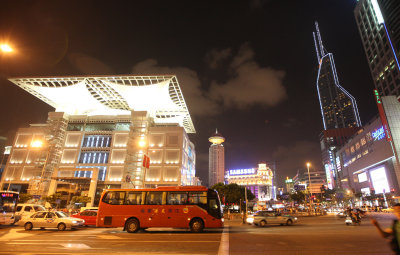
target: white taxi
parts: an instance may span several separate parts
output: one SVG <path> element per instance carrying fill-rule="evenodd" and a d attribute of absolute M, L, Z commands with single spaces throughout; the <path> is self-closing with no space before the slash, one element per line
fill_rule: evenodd
<path fill-rule="evenodd" d="M 32 230 L 32 228 L 39 228 L 43 229 L 48 228 L 56 228 L 61 231 L 67 229 L 72 229 L 76 228 L 83 227 L 85 222 L 83 219 L 80 219 L 69 217 L 61 211 L 54 211 L 56 212 L 48 211 L 41 211 L 35 213 L 28 217 L 21 219 L 18 223 L 18 225 L 23 226 L 27 230 Z"/>

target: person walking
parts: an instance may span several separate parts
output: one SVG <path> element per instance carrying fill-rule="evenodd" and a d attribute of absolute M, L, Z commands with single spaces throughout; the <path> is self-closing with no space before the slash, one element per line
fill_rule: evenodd
<path fill-rule="evenodd" d="M 392 227 L 384 230 L 381 228 L 379 224 L 375 218 L 371 218 L 371 223 L 375 226 L 382 237 L 387 238 L 391 238 L 390 245 L 391 248 L 394 253 L 394 254 L 398 254 L 400 255 L 400 221 L 399 223 L 400 217 L 400 203 L 396 203 L 393 207 L 396 218 L 393 222 Z"/>

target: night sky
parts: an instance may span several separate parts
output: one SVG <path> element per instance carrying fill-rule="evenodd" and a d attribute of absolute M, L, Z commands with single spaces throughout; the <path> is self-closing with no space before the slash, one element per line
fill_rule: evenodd
<path fill-rule="evenodd" d="M 259 161 L 276 161 L 278 186 L 286 176 L 294 176 L 298 168 L 305 168 L 305 162 L 310 161 L 316 169 L 322 169 L 319 142 L 319 134 L 323 128 L 316 88 L 317 62 L 313 39 L 314 21 L 318 21 L 325 48 L 334 55 L 340 84 L 356 98 L 363 123 L 371 119 L 377 112 L 372 94 L 373 82 L 370 74 L 353 13 L 356 0 L 319 0 L 187 1 L 150 1 L 3 1 L 0 10 L 0 40 L 10 42 L 17 51 L 13 54 L 0 56 L 0 136 L 7 136 L 11 145 L 18 127 L 26 127 L 31 123 L 45 123 L 48 112 L 55 109 L 6 80 L 6 77 L 35 76 L 147 74 L 176 74 L 182 89 L 197 132 L 189 136 L 196 146 L 197 159 L 196 170 L 204 185 L 208 180 L 208 137 L 214 133 L 216 128 L 225 137 L 226 169 L 255 167 Z"/>

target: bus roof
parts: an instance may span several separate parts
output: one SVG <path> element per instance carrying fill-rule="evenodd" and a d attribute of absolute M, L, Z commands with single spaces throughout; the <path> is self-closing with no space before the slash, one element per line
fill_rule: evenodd
<path fill-rule="evenodd" d="M 208 189 L 207 187 L 203 186 L 160 186 L 162 187 L 153 188 L 135 189 L 105 189 L 108 191 L 207 191 Z"/>
<path fill-rule="evenodd" d="M 19 194 L 19 192 L 13 191 L 7 191 L 4 190 L 0 191 L 0 193 L 8 193 Z"/>

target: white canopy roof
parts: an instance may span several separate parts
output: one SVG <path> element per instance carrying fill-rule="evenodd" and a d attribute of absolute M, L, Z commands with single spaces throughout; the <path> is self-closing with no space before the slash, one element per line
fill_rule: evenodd
<path fill-rule="evenodd" d="M 165 75 L 163 76 L 101 76 L 91 77 L 87 76 L 69 77 L 27 78 L 12 78 L 10 81 L 52 106 L 59 112 L 64 112 L 71 115 L 106 115 L 129 114 L 129 110 L 142 111 L 147 111 L 154 119 L 156 123 L 178 123 L 185 128 L 187 133 L 196 133 L 179 85 L 176 76 L 172 75 Z"/>

